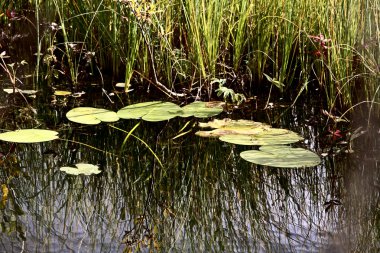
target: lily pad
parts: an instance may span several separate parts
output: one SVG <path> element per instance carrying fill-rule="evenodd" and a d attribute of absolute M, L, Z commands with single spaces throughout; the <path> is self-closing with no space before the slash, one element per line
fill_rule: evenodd
<path fill-rule="evenodd" d="M 120 83 L 116 83 L 115 86 L 116 87 L 125 88 L 126 84 L 125 86 L 125 82 L 122 83 L 121 81 Z"/>
<path fill-rule="evenodd" d="M 57 90 L 54 92 L 54 95 L 59 96 L 67 96 L 73 94 L 69 91 Z"/>
<path fill-rule="evenodd" d="M 204 137 L 218 137 L 230 135 L 256 135 L 261 133 L 265 131 L 265 128 L 259 127 L 253 128 L 248 127 L 244 128 L 235 128 L 237 129 L 229 128 L 219 128 L 208 131 L 198 131 L 195 133 L 197 136 Z"/>
<path fill-rule="evenodd" d="M 188 117 L 193 116 L 197 118 L 205 118 L 215 116 L 223 112 L 223 108 L 220 104 L 198 101 L 191 103 L 181 108 L 184 110 L 182 115 L 179 116 L 184 117 Z"/>
<path fill-rule="evenodd" d="M 142 119 L 146 121 L 156 122 L 159 121 L 163 121 L 171 119 L 182 114 L 182 108 L 175 104 L 170 102 L 154 101 L 146 102 L 130 105 L 123 108 L 118 111 L 117 114 L 120 118 L 127 119 Z"/>
<path fill-rule="evenodd" d="M 203 128 L 217 128 L 209 131 L 199 131 L 195 134 L 202 137 L 218 137 L 226 135 L 256 135 L 261 133 L 271 128 L 269 125 L 263 123 L 246 120 L 238 120 L 224 119 L 218 120 L 220 119 L 216 119 L 206 123 L 199 123 L 199 126 Z"/>
<path fill-rule="evenodd" d="M 86 175 L 97 174 L 98 174 L 102 171 L 100 171 L 98 166 L 96 165 L 88 164 L 84 163 L 81 163 L 74 165 L 78 168 L 70 167 L 61 167 L 60 170 L 66 172 L 67 174 L 76 175 L 82 174 Z"/>
<path fill-rule="evenodd" d="M 98 124 L 102 122 L 114 122 L 119 120 L 119 118 L 115 112 L 108 110 L 99 108 L 87 107 L 77 107 L 67 112 L 66 117 L 71 121 L 78 123 L 92 125 Z"/>
<path fill-rule="evenodd" d="M 262 165 L 276 167 L 286 168 L 309 167 L 315 166 L 320 163 L 320 159 L 318 155 L 308 150 L 301 148 L 294 148 L 287 146 L 276 145 L 272 146 L 263 146 L 258 150 L 251 150 L 242 152 L 240 155 L 243 159 L 249 162 Z"/>
<path fill-rule="evenodd" d="M 222 141 L 235 144 L 242 145 L 277 145 L 294 143 L 304 139 L 296 133 L 289 130 L 276 128 L 268 128 L 256 134 L 247 135 L 243 134 L 232 134 L 224 135 L 219 138 Z"/>
<path fill-rule="evenodd" d="M 20 130 L 13 131 L 2 133 L 0 135 L 0 140 L 1 140 L 9 142 L 22 143 L 36 143 L 54 140 L 59 138 L 58 136 L 58 132 L 50 130 L 40 129 L 22 129 Z"/>
<path fill-rule="evenodd" d="M 3 90 L 3 91 L 9 94 L 13 94 L 14 90 L 17 94 L 17 92 L 27 95 L 34 95 L 38 92 L 35 90 L 22 90 L 18 88 L 15 89 L 15 90 L 12 88 L 6 88 L 4 89 Z"/>
<path fill-rule="evenodd" d="M 266 128 L 270 127 L 270 126 L 264 123 L 252 121 L 253 120 L 234 120 L 227 118 L 223 119 L 215 119 L 206 123 L 199 123 L 199 127 L 204 128 L 226 128 L 230 129 L 247 128 L 261 128 L 265 127 Z"/>

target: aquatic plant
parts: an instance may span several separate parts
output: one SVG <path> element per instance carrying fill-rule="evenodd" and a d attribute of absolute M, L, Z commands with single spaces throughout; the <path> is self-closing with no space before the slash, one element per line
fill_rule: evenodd
<path fill-rule="evenodd" d="M 53 68 L 76 84 L 86 65 L 90 70 L 88 76 L 110 72 L 118 82 L 124 82 L 127 90 L 134 85 L 140 85 L 148 90 L 152 84 L 171 98 L 182 98 L 191 95 L 204 94 L 209 97 L 213 96 L 217 87 L 213 87 L 212 79 L 227 80 L 225 86 L 247 97 L 269 85 L 278 87 L 280 91 L 296 94 L 311 92 L 320 95 L 330 109 L 336 106 L 345 107 L 352 105 L 352 92 L 358 80 L 372 80 L 364 83 L 367 100 L 376 92 L 379 68 L 378 27 L 379 5 L 378 0 L 310 1 L 253 1 L 177 0 L 173 1 L 163 0 L 153 2 L 132 0 L 108 1 L 40 1 L 34 0 L 24 4 L 3 3 L 2 9 L 7 11 L 3 16 L 3 22 L 17 22 L 6 17 L 9 11 L 15 11 L 21 18 L 25 18 L 19 7 L 35 8 L 35 22 L 44 24 L 35 26 L 37 37 L 37 66 L 41 57 L 56 57 L 56 62 L 45 62 L 57 65 Z M 48 66 L 45 74 L 54 74 Z M 315 83 L 319 89 L 310 89 Z"/>
<path fill-rule="evenodd" d="M 305 167 L 312 167 L 318 165 L 321 161 L 318 155 L 308 150 L 301 148 L 293 148 L 288 146 L 276 145 L 267 145 L 259 148 L 259 150 L 253 150 L 243 151 L 240 155 L 243 159 L 253 163 L 267 166 L 278 167 L 290 168 Z"/>
<path fill-rule="evenodd" d="M 62 171 L 68 174 L 73 175 L 81 175 L 79 174 L 87 175 L 98 174 L 102 172 L 99 170 L 99 166 L 91 164 L 83 163 L 77 163 L 79 164 L 75 164 L 76 168 L 72 167 L 65 166 L 60 168 L 60 171 Z"/>
<path fill-rule="evenodd" d="M 264 130 L 255 134 L 224 134 L 219 137 L 220 140 L 226 142 L 241 145 L 274 145 L 289 144 L 301 141 L 303 137 L 289 130 L 276 128 L 269 128 L 266 130 Z"/>
<path fill-rule="evenodd" d="M 171 119 L 182 114 L 182 110 L 179 106 L 175 104 L 170 102 L 153 101 L 151 102 L 147 102 L 129 105 L 119 110 L 117 113 L 120 118 L 129 119 L 142 119 L 148 121 L 162 121 Z"/>
<path fill-rule="evenodd" d="M 115 112 L 105 109 L 101 108 L 85 107 L 78 107 L 72 109 L 66 113 L 66 117 L 71 121 L 78 123 L 85 124 L 94 125 L 98 124 L 102 122 L 115 122 L 119 120 L 119 118 Z"/>
<path fill-rule="evenodd" d="M 215 137 L 224 142 L 240 145 L 262 146 L 259 151 L 255 150 L 245 151 L 240 154 L 242 158 L 250 162 L 258 164 L 276 167 L 298 167 L 315 166 L 319 164 L 320 160 L 319 156 L 312 152 L 301 148 L 294 148 L 284 145 L 295 143 L 303 140 L 303 137 L 292 131 L 285 129 L 277 128 L 273 128 L 269 125 L 258 122 L 247 120 L 216 119 L 209 122 L 198 124 L 202 128 L 216 128 L 209 131 L 199 131 L 195 134 L 201 137 Z"/>
<path fill-rule="evenodd" d="M 18 86 L 18 84 L 23 84 L 21 80 L 18 77 L 18 69 L 22 66 L 28 64 L 24 59 L 20 62 L 15 62 L 7 63 L 5 59 L 10 58 L 6 51 L 2 51 L 0 54 L 0 66 L 1 68 L 9 79 L 10 83 L 11 83 L 12 87 L 11 89 L 8 89 L 8 93 L 15 93 L 19 91 Z M 23 96 L 21 92 L 19 92 L 22 96 L 27 104 L 28 104 L 27 99 Z"/>
<path fill-rule="evenodd" d="M 197 118 L 207 118 L 212 117 L 218 115 L 223 112 L 223 108 L 220 103 L 214 103 L 210 102 L 210 103 L 200 101 L 196 101 L 194 102 L 189 104 L 182 107 L 182 114 L 178 116 L 183 117 L 189 117 L 193 116 Z"/>
<path fill-rule="evenodd" d="M 127 119 L 140 119 L 153 122 L 169 120 L 176 117 L 188 117 L 193 116 L 199 118 L 205 118 L 215 116 L 221 113 L 223 109 L 221 105 L 217 103 L 214 104 L 200 101 L 196 101 L 185 106 L 181 107 L 171 102 L 155 101 L 151 101 L 149 102 L 145 102 L 129 105 L 120 109 L 117 114 L 120 118 Z"/>
<path fill-rule="evenodd" d="M 246 97 L 243 94 L 239 93 L 234 93 L 236 92 L 232 89 L 228 88 L 224 86 L 226 81 L 226 79 L 214 79 L 211 83 L 211 84 L 215 83 L 219 83 L 219 88 L 215 90 L 217 94 L 218 98 L 222 96 L 224 101 L 227 103 L 229 101 L 238 105 L 239 105 L 245 101 L 246 101 Z"/>
<path fill-rule="evenodd" d="M 59 138 L 58 136 L 58 132 L 52 130 L 40 129 L 19 129 L 21 130 L 11 131 L 5 132 L 0 134 L 0 140 L 17 143 L 33 143 L 44 142 L 54 140 Z"/>

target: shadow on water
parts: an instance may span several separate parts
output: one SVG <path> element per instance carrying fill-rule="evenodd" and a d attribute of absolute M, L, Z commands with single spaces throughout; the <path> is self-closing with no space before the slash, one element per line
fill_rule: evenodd
<path fill-rule="evenodd" d="M 51 122 L 59 122 L 60 140 L 39 144 L 17 144 L 16 149 L 1 163 L 0 176 L 2 185 L 0 252 L 9 252 L 194 252 L 375 252 L 379 249 L 380 223 L 378 150 L 379 126 L 375 126 L 353 143 L 354 153 L 333 152 L 323 158 L 322 163 L 314 168 L 280 169 L 253 165 L 239 158 L 239 152 L 248 148 L 223 143 L 215 139 L 201 139 L 192 133 L 173 140 L 179 131 L 189 119 L 180 119 L 162 123 L 152 123 L 142 122 L 134 133 L 149 144 L 164 165 L 163 169 L 146 147 L 138 140 L 129 138 L 124 150 L 120 150 L 126 134 L 104 124 L 98 126 L 84 127 L 68 122 L 63 118 L 64 112 L 51 113 L 59 117 Z M 314 108 L 295 107 L 286 114 L 278 124 L 301 133 L 307 140 L 301 144 L 320 154 L 325 153 L 321 139 L 327 129 L 313 121 L 319 117 L 319 111 Z M 59 171 L 60 167 L 81 162 L 99 164 L 102 174 L 89 176 L 71 176 Z M 128 131 L 139 121 L 123 120 L 114 125 Z M 268 121 L 276 114 L 274 110 L 251 118 Z M 106 154 L 76 143 L 68 142 L 67 139 L 88 144 L 113 154 Z M 2 150 L 9 150 L 10 144 L 1 142 Z M 2 122 L 2 128 L 11 128 L 9 123 Z M 4 186 L 9 192 L 4 198 Z"/>

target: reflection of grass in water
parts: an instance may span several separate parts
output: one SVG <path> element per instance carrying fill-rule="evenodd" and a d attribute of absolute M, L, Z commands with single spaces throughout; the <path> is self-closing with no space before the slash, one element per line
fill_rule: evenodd
<path fill-rule="evenodd" d="M 336 161 L 334 170 L 330 166 L 311 169 L 298 169 L 280 170 L 251 165 L 241 160 L 238 155 L 242 148 L 189 136 L 172 141 L 167 136 L 174 136 L 182 124 L 169 121 L 166 128 L 157 136 L 156 128 L 140 127 L 133 133 L 141 137 L 153 147 L 165 166 L 165 173 L 154 163 L 154 159 L 145 147 L 141 146 L 136 140 L 125 146 L 125 157 L 108 156 L 82 146 L 76 147 L 65 146 L 60 142 L 31 145 L 20 145 L 17 150 L 17 165 L 26 173 L 13 180 L 11 186 L 15 199 L 27 214 L 16 217 L 24 229 L 27 238 L 34 238 L 35 245 L 28 245 L 28 249 L 35 247 L 41 250 L 87 247 L 95 252 L 103 252 L 113 245 L 112 252 L 121 252 L 123 248 L 129 246 L 135 249 L 144 242 L 163 251 L 211 251 L 222 252 L 240 251 L 247 252 L 264 248 L 268 251 L 275 251 L 284 248 L 295 251 L 304 246 L 321 246 L 320 241 L 327 239 L 319 234 L 326 231 L 333 232 L 345 219 L 344 209 L 338 205 L 325 214 L 323 203 L 333 198 L 342 197 L 344 187 L 342 179 L 336 177 L 337 173 L 345 174 L 345 164 Z M 97 138 L 85 132 L 77 133 L 77 140 L 102 149 L 120 146 L 125 137 L 119 131 L 107 128 L 97 128 Z M 87 177 L 72 177 L 60 172 L 60 166 L 78 162 L 100 163 L 101 175 Z M 347 222 L 354 219 L 361 210 L 366 210 L 368 204 L 363 201 L 350 210 Z M 354 224 L 358 243 L 361 238 L 369 240 L 366 233 L 356 228 L 362 224 Z M 55 150 L 58 156 L 41 154 L 48 149 Z M 146 124 L 159 129 L 164 125 Z M 3 234 L 1 239 L 5 240 L 7 236 Z"/>

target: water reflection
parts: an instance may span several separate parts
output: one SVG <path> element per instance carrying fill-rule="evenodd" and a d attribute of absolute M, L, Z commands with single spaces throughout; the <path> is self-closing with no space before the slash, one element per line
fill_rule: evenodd
<path fill-rule="evenodd" d="M 172 140 L 187 120 L 171 121 L 167 123 L 144 123 L 133 133 L 148 143 L 164 165 L 163 169 L 147 148 L 138 140 L 129 138 L 124 151 L 120 149 L 126 134 L 106 125 L 76 128 L 62 127 L 60 134 L 61 140 L 40 144 L 18 145 L 11 158 L 2 163 L 0 173 L 2 183 L 9 188 L 8 197 L 1 209 L 1 219 L 0 251 L 7 252 L 166 252 L 365 252 L 379 250 L 379 173 L 377 157 L 378 147 L 376 140 L 379 136 L 362 137 L 355 144 L 355 153 L 331 155 L 324 158 L 322 164 L 314 168 L 302 169 L 278 169 L 252 165 L 241 159 L 238 154 L 247 148 L 223 143 L 212 139 L 202 139 L 191 134 Z M 317 139 L 322 130 L 304 119 L 318 116 L 316 112 L 306 116 L 294 110 L 278 124 L 304 134 L 307 140 L 305 145 L 321 154 L 323 150 Z M 98 163 L 103 172 L 99 175 L 73 177 L 58 170 L 62 166 L 71 165 L 78 162 Z M 131 130 L 138 121 L 123 121 L 116 126 L 126 130 Z M 115 155 L 95 151 L 88 146 L 104 150 Z M 66 139 L 85 143 L 90 146 L 79 145 Z M 6 149 L 8 144 L 3 143 L 1 148 Z"/>

